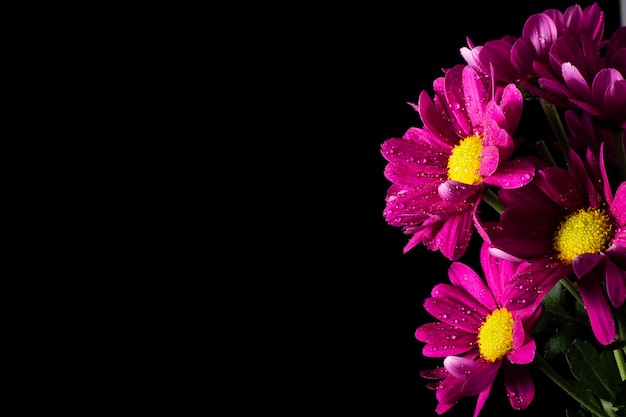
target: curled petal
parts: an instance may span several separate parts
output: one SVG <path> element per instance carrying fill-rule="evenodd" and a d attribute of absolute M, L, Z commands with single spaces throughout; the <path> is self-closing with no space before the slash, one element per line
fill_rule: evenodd
<path fill-rule="evenodd" d="M 520 159 L 504 163 L 500 163 L 499 169 L 489 177 L 485 178 L 484 181 L 486 184 L 493 185 L 507 189 L 512 189 L 519 188 L 529 183 L 535 175 L 535 168 L 532 162 L 527 159 Z"/>
<path fill-rule="evenodd" d="M 574 260 L 573 265 L 573 269 L 577 277 L 582 277 L 589 273 L 593 269 L 597 266 L 604 260 L 604 256 L 598 254 L 587 253 L 577 256 Z"/>
<path fill-rule="evenodd" d="M 467 200 L 475 193 L 483 187 L 476 185 L 470 185 L 451 180 L 448 180 L 441 183 L 438 188 L 438 194 L 440 198 L 447 201 L 451 203 L 460 202 Z"/>

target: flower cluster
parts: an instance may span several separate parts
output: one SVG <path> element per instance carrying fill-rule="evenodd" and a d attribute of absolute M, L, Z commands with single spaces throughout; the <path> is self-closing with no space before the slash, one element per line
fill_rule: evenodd
<path fill-rule="evenodd" d="M 432 82 L 433 95 L 423 90 L 416 103 L 411 103 L 423 125 L 409 128 L 402 137 L 386 139 L 380 149 L 387 163 L 383 174 L 391 182 L 386 195 L 383 216 L 388 224 L 399 228 L 409 237 L 403 253 L 419 245 L 445 256 L 451 263 L 448 274 L 450 283 L 436 284 L 423 306 L 435 321 L 418 326 L 414 337 L 423 344 L 422 355 L 443 361 L 435 368 L 420 373 L 436 393 L 438 414 L 446 412 L 464 397 L 477 397 L 474 417 L 481 412 L 500 369 L 513 410 L 527 409 L 536 395 L 530 367 L 541 370 L 580 405 L 579 416 L 613 417 L 626 415 L 626 159 L 624 136 L 626 125 L 626 26 L 606 36 L 604 13 L 596 2 L 584 8 L 576 3 L 563 11 L 552 9 L 528 17 L 519 36 L 508 35 L 477 46 L 467 37 L 467 45 L 458 50 L 464 62 L 447 69 Z M 462 260 L 474 237 L 482 239 L 479 262 L 483 271 L 476 271 Z M 534 121 L 526 114 L 544 114 L 548 132 L 538 122 L 521 136 L 521 124 Z M 565 359 L 572 375 L 561 375 L 549 362 Z"/>

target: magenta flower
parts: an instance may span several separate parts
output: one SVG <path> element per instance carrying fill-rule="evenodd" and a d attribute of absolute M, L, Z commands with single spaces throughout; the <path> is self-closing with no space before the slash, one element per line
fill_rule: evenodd
<path fill-rule="evenodd" d="M 585 164 L 577 153 L 569 149 L 570 171 L 554 167 L 549 167 L 539 170 L 533 181 L 525 187 L 515 190 L 500 190 L 499 196 L 506 209 L 501 213 L 499 224 L 478 225 L 481 235 L 493 246 L 492 253 L 503 258 L 529 261 L 524 272 L 527 278 L 532 277 L 546 289 L 573 272 L 576 278 L 577 287 L 586 308 L 594 335 L 601 344 L 607 345 L 614 341 L 616 332 L 611 307 L 620 308 L 626 299 L 626 182 L 621 183 L 613 196 L 603 161 L 588 151 Z M 600 156 L 605 149 L 602 145 Z"/>
<path fill-rule="evenodd" d="M 490 77 L 492 64 L 494 69 L 494 81 L 501 86 L 510 83 L 523 83 L 537 75 L 533 66 L 535 62 L 548 66 L 550 49 L 556 40 L 563 36 L 569 36 L 577 39 L 582 36 L 592 39 L 595 51 L 599 50 L 606 42 L 602 39 L 604 31 L 604 13 L 596 2 L 583 9 L 577 4 L 568 7 L 564 13 L 554 9 L 549 9 L 541 13 L 531 15 L 524 24 L 521 37 L 507 35 L 497 40 L 491 40 L 480 46 L 475 46 L 468 37 L 468 46 L 460 49 L 461 54 L 468 64 L 480 74 Z"/>
<path fill-rule="evenodd" d="M 607 170 L 619 171 L 618 153 L 615 148 L 615 142 L 611 131 L 603 128 L 597 122 L 588 112 L 581 112 L 571 109 L 564 110 L 564 117 L 565 123 L 570 133 L 568 140 L 571 147 L 578 152 L 583 152 L 588 148 L 594 155 L 600 155 L 600 145 L 604 142 L 605 149 L 604 154 Z"/>
<path fill-rule="evenodd" d="M 535 63 L 540 88 L 533 89 L 534 93 L 564 107 L 573 107 L 591 114 L 614 128 L 626 129 L 626 27 L 622 26 L 612 36 L 608 43 L 605 57 L 592 52 L 596 46 L 593 39 L 583 37 L 578 40 L 569 36 L 564 36 L 555 41 L 550 51 L 550 63 L 548 67 Z"/>
<path fill-rule="evenodd" d="M 521 263 L 500 259 L 491 255 L 486 244 L 482 244 L 480 259 L 485 277 L 485 281 L 467 265 L 454 261 L 449 270 L 449 278 L 453 285 L 440 283 L 432 289 L 431 296 L 425 300 L 424 308 L 439 321 L 424 324 L 417 328 L 415 334 L 416 339 L 426 343 L 422 350 L 425 357 L 444 358 L 442 367 L 421 372 L 422 377 L 437 380 L 427 386 L 436 391 L 437 405 L 436 412 L 441 415 L 464 397 L 478 396 L 474 416 L 478 415 L 486 401 L 498 372 L 502 368 L 506 388 L 511 406 L 517 410 L 525 409 L 533 400 L 535 391 L 533 382 L 526 365 L 534 360 L 536 345 L 531 333 L 543 310 L 538 298 L 532 303 L 521 303 L 527 294 L 519 285 L 510 285 L 510 279 L 517 273 Z"/>
<path fill-rule="evenodd" d="M 467 249 L 473 232 L 473 219 L 486 184 L 506 188 L 518 188 L 530 182 L 534 174 L 534 166 L 530 161 L 521 159 L 511 160 L 516 144 L 512 137 L 521 117 L 523 99 L 519 90 L 512 83 L 503 89 L 491 90 L 471 68 L 458 64 L 433 82 L 435 96 L 432 100 L 424 90 L 420 95 L 417 110 L 424 124 L 423 128 L 412 127 L 400 138 L 387 139 L 381 146 L 381 153 L 388 162 L 383 173 L 392 184 L 388 190 L 383 215 L 390 225 L 401 227 L 411 237 L 404 249 L 405 253 L 420 243 L 432 250 L 439 250 L 450 260 L 458 260 Z"/>

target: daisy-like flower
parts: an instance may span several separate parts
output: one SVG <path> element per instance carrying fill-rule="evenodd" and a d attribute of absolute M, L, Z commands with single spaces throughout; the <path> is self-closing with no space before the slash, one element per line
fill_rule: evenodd
<path fill-rule="evenodd" d="M 569 149 L 570 171 L 556 167 L 539 169 L 532 183 L 518 190 L 500 190 L 498 195 L 505 208 L 501 214 L 499 224 L 477 224 L 482 236 L 493 245 L 492 253 L 503 258 L 529 261 L 524 272 L 525 277 L 533 277 L 547 289 L 573 272 L 578 290 L 585 305 L 593 332 L 597 340 L 604 345 L 612 343 L 616 335 L 614 318 L 611 307 L 620 308 L 626 299 L 626 182 L 621 182 L 613 196 L 602 158 L 598 160 L 591 151 L 586 153 L 586 164 L 577 153 Z M 605 150 L 601 144 L 600 155 Z"/>
<path fill-rule="evenodd" d="M 485 242 L 481 248 L 480 259 L 485 281 L 470 267 L 460 262 L 451 263 L 448 274 L 452 285 L 441 283 L 432 288 L 430 297 L 425 300 L 424 308 L 439 321 L 424 324 L 416 328 L 415 338 L 426 343 L 422 350 L 425 357 L 444 358 L 442 367 L 420 372 L 424 378 L 436 380 L 427 386 L 436 391 L 437 404 L 436 412 L 441 415 L 464 397 L 477 396 L 474 417 L 478 415 L 486 401 L 499 370 L 502 369 L 508 397 L 512 408 L 518 410 L 525 409 L 532 402 L 535 392 L 534 385 L 527 366 L 535 357 L 536 344 L 531 334 L 543 310 L 538 297 L 533 303 L 520 302 L 528 295 L 519 285 L 510 285 L 510 280 L 517 272 L 522 263 L 500 259 L 489 254 L 488 246 Z"/>
<path fill-rule="evenodd" d="M 565 123 L 570 133 L 568 140 L 570 146 L 575 150 L 579 152 L 583 152 L 588 148 L 594 155 L 600 155 L 600 145 L 604 142 L 605 149 L 604 156 L 607 169 L 615 172 L 619 172 L 618 152 L 615 148 L 615 143 L 612 132 L 601 127 L 589 113 L 569 109 L 564 111 L 564 117 Z"/>
<path fill-rule="evenodd" d="M 568 36 L 562 36 L 554 42 L 549 54 L 549 67 L 537 62 L 534 66 L 540 87 L 532 89 L 535 94 L 563 107 L 573 107 L 589 113 L 605 123 L 612 129 L 626 129 L 626 26 L 621 26 L 611 37 L 606 48 L 606 56 L 593 52 L 596 46 L 593 39 L 584 36 L 579 39 Z"/>
<path fill-rule="evenodd" d="M 530 182 L 534 175 L 534 165 L 527 159 L 511 159 L 517 143 L 512 136 L 521 118 L 523 99 L 520 91 L 512 84 L 493 91 L 475 71 L 464 65 L 457 65 L 433 82 L 434 100 L 423 90 L 416 108 L 424 124 L 423 128 L 412 127 L 400 138 L 387 139 L 381 146 L 381 153 L 388 162 L 384 171 L 385 177 L 392 183 L 387 192 L 383 214 L 388 224 L 403 228 L 404 233 L 412 236 L 404 249 L 405 253 L 420 243 L 432 250 L 440 250 L 449 260 L 457 260 L 465 253 L 473 232 L 473 219 L 486 184 L 506 188 L 518 188 Z"/>
<path fill-rule="evenodd" d="M 487 76 L 491 73 L 490 65 L 494 67 L 494 81 L 502 86 L 508 83 L 524 83 L 530 78 L 536 77 L 534 66 L 536 62 L 548 66 L 550 49 L 556 40 L 563 36 L 569 36 L 577 39 L 584 35 L 593 41 L 594 51 L 598 51 L 606 42 L 602 39 L 604 32 L 604 13 L 596 2 L 583 9 L 577 4 L 568 7 L 564 12 L 554 9 L 548 9 L 541 13 L 533 14 L 526 20 L 520 37 L 508 35 L 496 40 L 491 40 L 482 45 L 477 46 L 467 37 L 468 47 L 462 47 L 460 51 L 467 64 L 481 74 Z"/>

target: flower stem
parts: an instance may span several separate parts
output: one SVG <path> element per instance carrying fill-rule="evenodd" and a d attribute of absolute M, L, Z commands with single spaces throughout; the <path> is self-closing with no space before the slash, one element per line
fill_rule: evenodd
<path fill-rule="evenodd" d="M 622 381 L 626 381 L 626 362 L 625 355 L 626 347 L 623 347 L 612 350 L 616 361 L 620 376 Z M 626 335 L 626 329 L 622 321 L 618 319 L 617 321 L 618 329 L 618 333 L 619 339 L 623 339 Z"/>
<path fill-rule="evenodd" d="M 574 390 L 572 386 L 557 372 L 552 368 L 549 364 L 540 354 L 536 353 L 535 358 L 532 364 L 542 371 L 547 376 L 557 385 L 589 411 L 593 414 L 599 417 L 609 417 L 604 411 L 587 401 L 587 399 Z"/>
<path fill-rule="evenodd" d="M 580 305 L 584 306 L 584 303 L 579 293 L 572 282 L 569 280 L 570 279 L 566 277 L 560 280 L 561 283 L 571 294 L 577 301 Z"/>
<path fill-rule="evenodd" d="M 623 348 L 618 348 L 614 350 L 613 349 L 613 353 L 616 361 L 620 376 L 622 381 L 626 381 L 626 364 L 624 355 Z"/>
<path fill-rule="evenodd" d="M 545 141 L 542 140 L 535 142 L 534 147 L 535 150 L 538 154 L 540 159 L 547 163 L 548 165 L 553 167 L 557 166 L 556 162 L 555 162 L 551 153 L 547 147 Z"/>
<path fill-rule="evenodd" d="M 496 210 L 498 214 L 501 214 L 505 207 L 504 206 L 501 202 L 496 194 L 490 189 L 486 189 L 483 194 L 482 196 L 482 200 L 483 200 L 490 206 L 495 210 Z"/>
<path fill-rule="evenodd" d="M 569 166 L 569 160 L 568 156 L 569 144 L 566 132 L 564 128 L 556 106 L 542 98 L 540 98 L 540 103 L 551 127 L 555 135 L 558 144 L 568 168 Z"/>
<path fill-rule="evenodd" d="M 624 141 L 624 128 L 620 131 L 612 131 L 613 139 L 615 150 L 617 156 L 620 173 L 622 180 L 626 180 L 626 153 Z"/>

